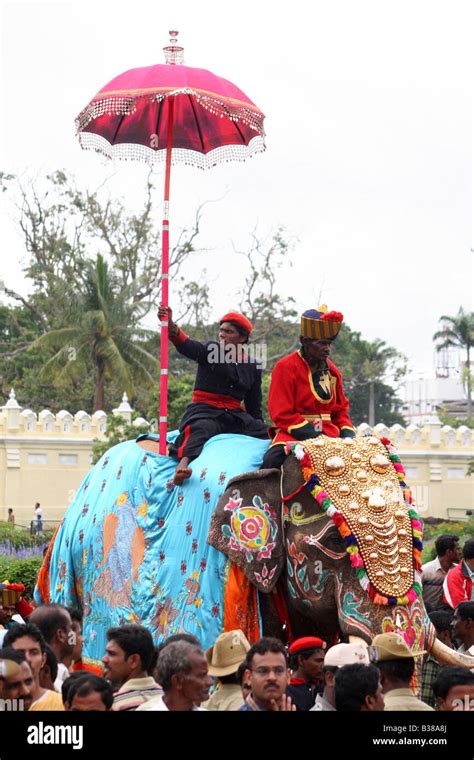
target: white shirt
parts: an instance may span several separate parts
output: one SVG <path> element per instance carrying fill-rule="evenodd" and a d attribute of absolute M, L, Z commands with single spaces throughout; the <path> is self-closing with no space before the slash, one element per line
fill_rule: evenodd
<path fill-rule="evenodd" d="M 435 559 L 422 565 L 422 572 L 432 571 L 433 573 L 440 569 L 442 569 L 441 566 L 440 562 L 439 557 L 436 557 Z"/>
<path fill-rule="evenodd" d="M 67 667 L 62 663 L 58 663 L 58 672 L 57 677 L 54 683 L 54 687 L 55 691 L 61 693 L 62 687 L 63 682 L 69 677 L 70 673 Z"/>

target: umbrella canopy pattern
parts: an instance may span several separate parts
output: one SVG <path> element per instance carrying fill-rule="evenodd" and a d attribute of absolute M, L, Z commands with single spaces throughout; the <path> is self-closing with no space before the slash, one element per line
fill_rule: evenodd
<path fill-rule="evenodd" d="M 202 168 L 209 168 L 223 161 L 241 161 L 253 154 L 265 150 L 263 121 L 264 115 L 241 90 L 230 82 L 206 70 L 179 65 L 158 64 L 153 66 L 135 69 L 122 73 L 106 85 L 83 110 L 76 120 L 79 140 L 83 149 L 95 149 L 109 158 L 136 160 L 152 163 L 165 160 L 166 154 L 169 102 L 172 95 L 174 103 L 172 163 L 182 163 Z"/>

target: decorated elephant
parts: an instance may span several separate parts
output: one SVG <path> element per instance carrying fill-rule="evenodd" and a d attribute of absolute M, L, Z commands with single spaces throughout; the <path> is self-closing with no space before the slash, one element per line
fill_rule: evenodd
<path fill-rule="evenodd" d="M 421 551 L 422 525 L 415 511 L 403 468 L 395 449 L 388 440 L 370 436 L 342 440 L 321 436 L 312 440 L 292 445 L 282 470 L 265 470 L 243 474 L 231 480 L 219 502 L 211 523 L 210 542 L 232 560 L 259 591 L 265 634 L 281 635 L 284 626 L 287 639 L 314 634 L 329 642 L 361 639 L 368 644 L 377 633 L 397 631 L 402 634 L 412 651 L 430 650 L 441 661 L 459 664 L 465 659 L 435 639 L 435 630 L 428 617 L 421 595 Z"/>
<path fill-rule="evenodd" d="M 176 632 L 187 631 L 197 635 L 205 648 L 211 646 L 221 631 L 241 628 L 252 642 L 266 632 L 294 636 L 308 632 L 317 633 L 329 642 L 356 635 L 368 642 L 379 630 L 402 630 L 412 648 L 433 647 L 434 635 L 419 594 L 420 527 L 415 515 L 409 515 L 408 488 L 400 489 L 397 473 L 403 478 L 400 464 L 378 439 L 355 439 L 353 444 L 322 436 L 308 446 L 295 445 L 282 470 L 257 471 L 269 442 L 238 435 L 218 435 L 209 440 L 193 466 L 193 476 L 181 486 L 173 486 L 174 459 L 159 455 L 156 437 L 143 436 L 111 448 L 85 477 L 51 542 L 39 574 L 35 597 L 38 604 L 52 602 L 81 608 L 84 616 L 84 666 L 99 671 L 105 649 L 107 628 L 126 622 L 144 623 L 151 631 L 157 644 Z M 379 580 L 376 574 L 386 567 L 386 578 Z M 369 544 L 369 526 L 373 536 L 373 552 Z M 388 571 L 399 567 L 398 577 Z M 380 561 L 370 558 L 377 553 Z"/>

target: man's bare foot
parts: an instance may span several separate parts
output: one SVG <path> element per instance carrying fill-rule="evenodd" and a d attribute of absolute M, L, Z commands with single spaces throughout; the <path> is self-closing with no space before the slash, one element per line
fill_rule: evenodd
<path fill-rule="evenodd" d="M 174 485 L 182 485 L 183 481 L 189 478 L 192 474 L 192 469 L 188 467 L 178 467 L 175 472 L 173 480 Z"/>

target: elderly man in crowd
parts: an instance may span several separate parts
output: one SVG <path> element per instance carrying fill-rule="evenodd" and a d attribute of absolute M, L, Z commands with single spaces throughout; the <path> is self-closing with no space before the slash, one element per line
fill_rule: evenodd
<path fill-rule="evenodd" d="M 209 667 L 209 675 L 218 679 L 217 686 L 210 699 L 202 706 L 211 711 L 231 711 L 238 710 L 242 704 L 242 692 L 241 683 L 238 679 L 239 668 L 246 660 L 247 653 L 251 647 L 243 631 L 237 629 L 225 632 L 219 635 L 213 647 L 207 650 L 206 655 Z"/>
<path fill-rule="evenodd" d="M 71 615 L 66 608 L 58 604 L 52 604 L 48 605 L 43 605 L 35 609 L 30 615 L 29 622 L 37 626 L 41 632 L 46 642 L 52 648 L 57 660 L 57 676 L 54 683 L 54 687 L 56 691 L 60 691 L 63 682 L 69 675 L 68 665 L 70 664 L 72 654 L 75 642 L 75 635 L 73 631 Z M 68 664 L 64 664 L 66 659 Z"/>
<path fill-rule="evenodd" d="M 34 683 L 32 693 L 33 700 L 30 711 L 60 711 L 64 710 L 62 699 L 60 694 L 54 691 L 43 688 L 40 684 L 40 672 L 46 660 L 45 647 L 45 640 L 38 627 L 32 623 L 16 625 L 7 632 L 4 641 L 4 646 L 23 652 L 32 672 Z"/>
<path fill-rule="evenodd" d="M 114 711 L 135 710 L 144 703 L 162 694 L 162 691 L 151 675 L 155 661 L 155 648 L 151 634 L 148 629 L 140 625 L 125 625 L 117 628 L 110 628 L 107 632 L 107 641 L 106 652 L 102 660 L 104 667 L 104 676 L 117 691 L 114 696 Z"/>
<path fill-rule="evenodd" d="M 312 711 L 335 711 L 335 681 L 336 675 L 340 668 L 350 664 L 359 664 L 370 665 L 368 650 L 366 645 L 354 643 L 342 643 L 334 646 L 329 649 L 324 658 L 323 670 L 324 680 L 324 690 L 322 695 L 318 694 Z"/>
<path fill-rule="evenodd" d="M 415 670 L 415 656 L 421 656 L 427 652 L 412 653 L 402 636 L 396 633 L 384 633 L 376 636 L 373 640 L 371 649 L 372 657 L 380 672 L 381 682 L 384 694 L 385 711 L 433 711 L 432 707 L 416 697 L 409 686 Z"/>
<path fill-rule="evenodd" d="M 455 535 L 444 534 L 437 537 L 435 541 L 436 558 L 422 566 L 422 571 L 423 599 L 429 611 L 435 611 L 441 609 L 445 609 L 447 605 L 443 602 L 443 583 L 448 573 L 461 559 L 461 549 L 459 543 L 459 537 Z"/>
<path fill-rule="evenodd" d="M 323 685 L 323 674 L 322 670 L 324 659 L 325 642 L 317 637 L 308 636 L 297 639 L 289 646 L 289 662 L 292 675 L 286 691 L 287 695 L 291 697 L 293 703 L 298 711 L 307 711 L 311 709 L 315 702 L 317 688 Z"/>
<path fill-rule="evenodd" d="M 292 703 L 291 697 L 286 696 L 286 691 L 290 675 L 286 650 L 282 643 L 277 639 L 269 637 L 263 637 L 252 646 L 247 655 L 247 665 L 246 676 L 249 680 L 251 691 L 239 711 L 296 711 L 296 707 Z"/>
<path fill-rule="evenodd" d="M 34 682 L 33 675 L 29 664 L 23 652 L 9 648 L 0 649 L 0 710 L 4 710 L 6 703 L 14 705 L 15 711 L 28 711 L 32 705 Z"/>
<path fill-rule="evenodd" d="M 384 698 L 380 681 L 380 673 L 374 665 L 357 663 L 346 665 L 338 669 L 335 678 L 335 704 L 337 712 L 368 711 L 384 711 Z"/>
<path fill-rule="evenodd" d="M 463 557 L 462 561 L 449 571 L 444 581 L 443 586 L 444 601 L 454 610 L 462 601 L 474 601 L 474 589 L 473 585 L 474 575 L 474 537 L 465 542 L 463 549 Z"/>
<path fill-rule="evenodd" d="M 208 699 L 209 691 L 212 681 L 208 673 L 208 661 L 200 646 L 181 640 L 163 646 L 159 654 L 157 666 L 157 675 L 164 694 L 149 701 L 139 707 L 137 711 L 191 711 L 204 710 L 200 705 Z"/>
<path fill-rule="evenodd" d="M 433 685 L 434 695 L 435 693 L 438 709 L 441 711 L 474 711 L 474 672 L 465 667 L 445 667 L 441 669 Z"/>

